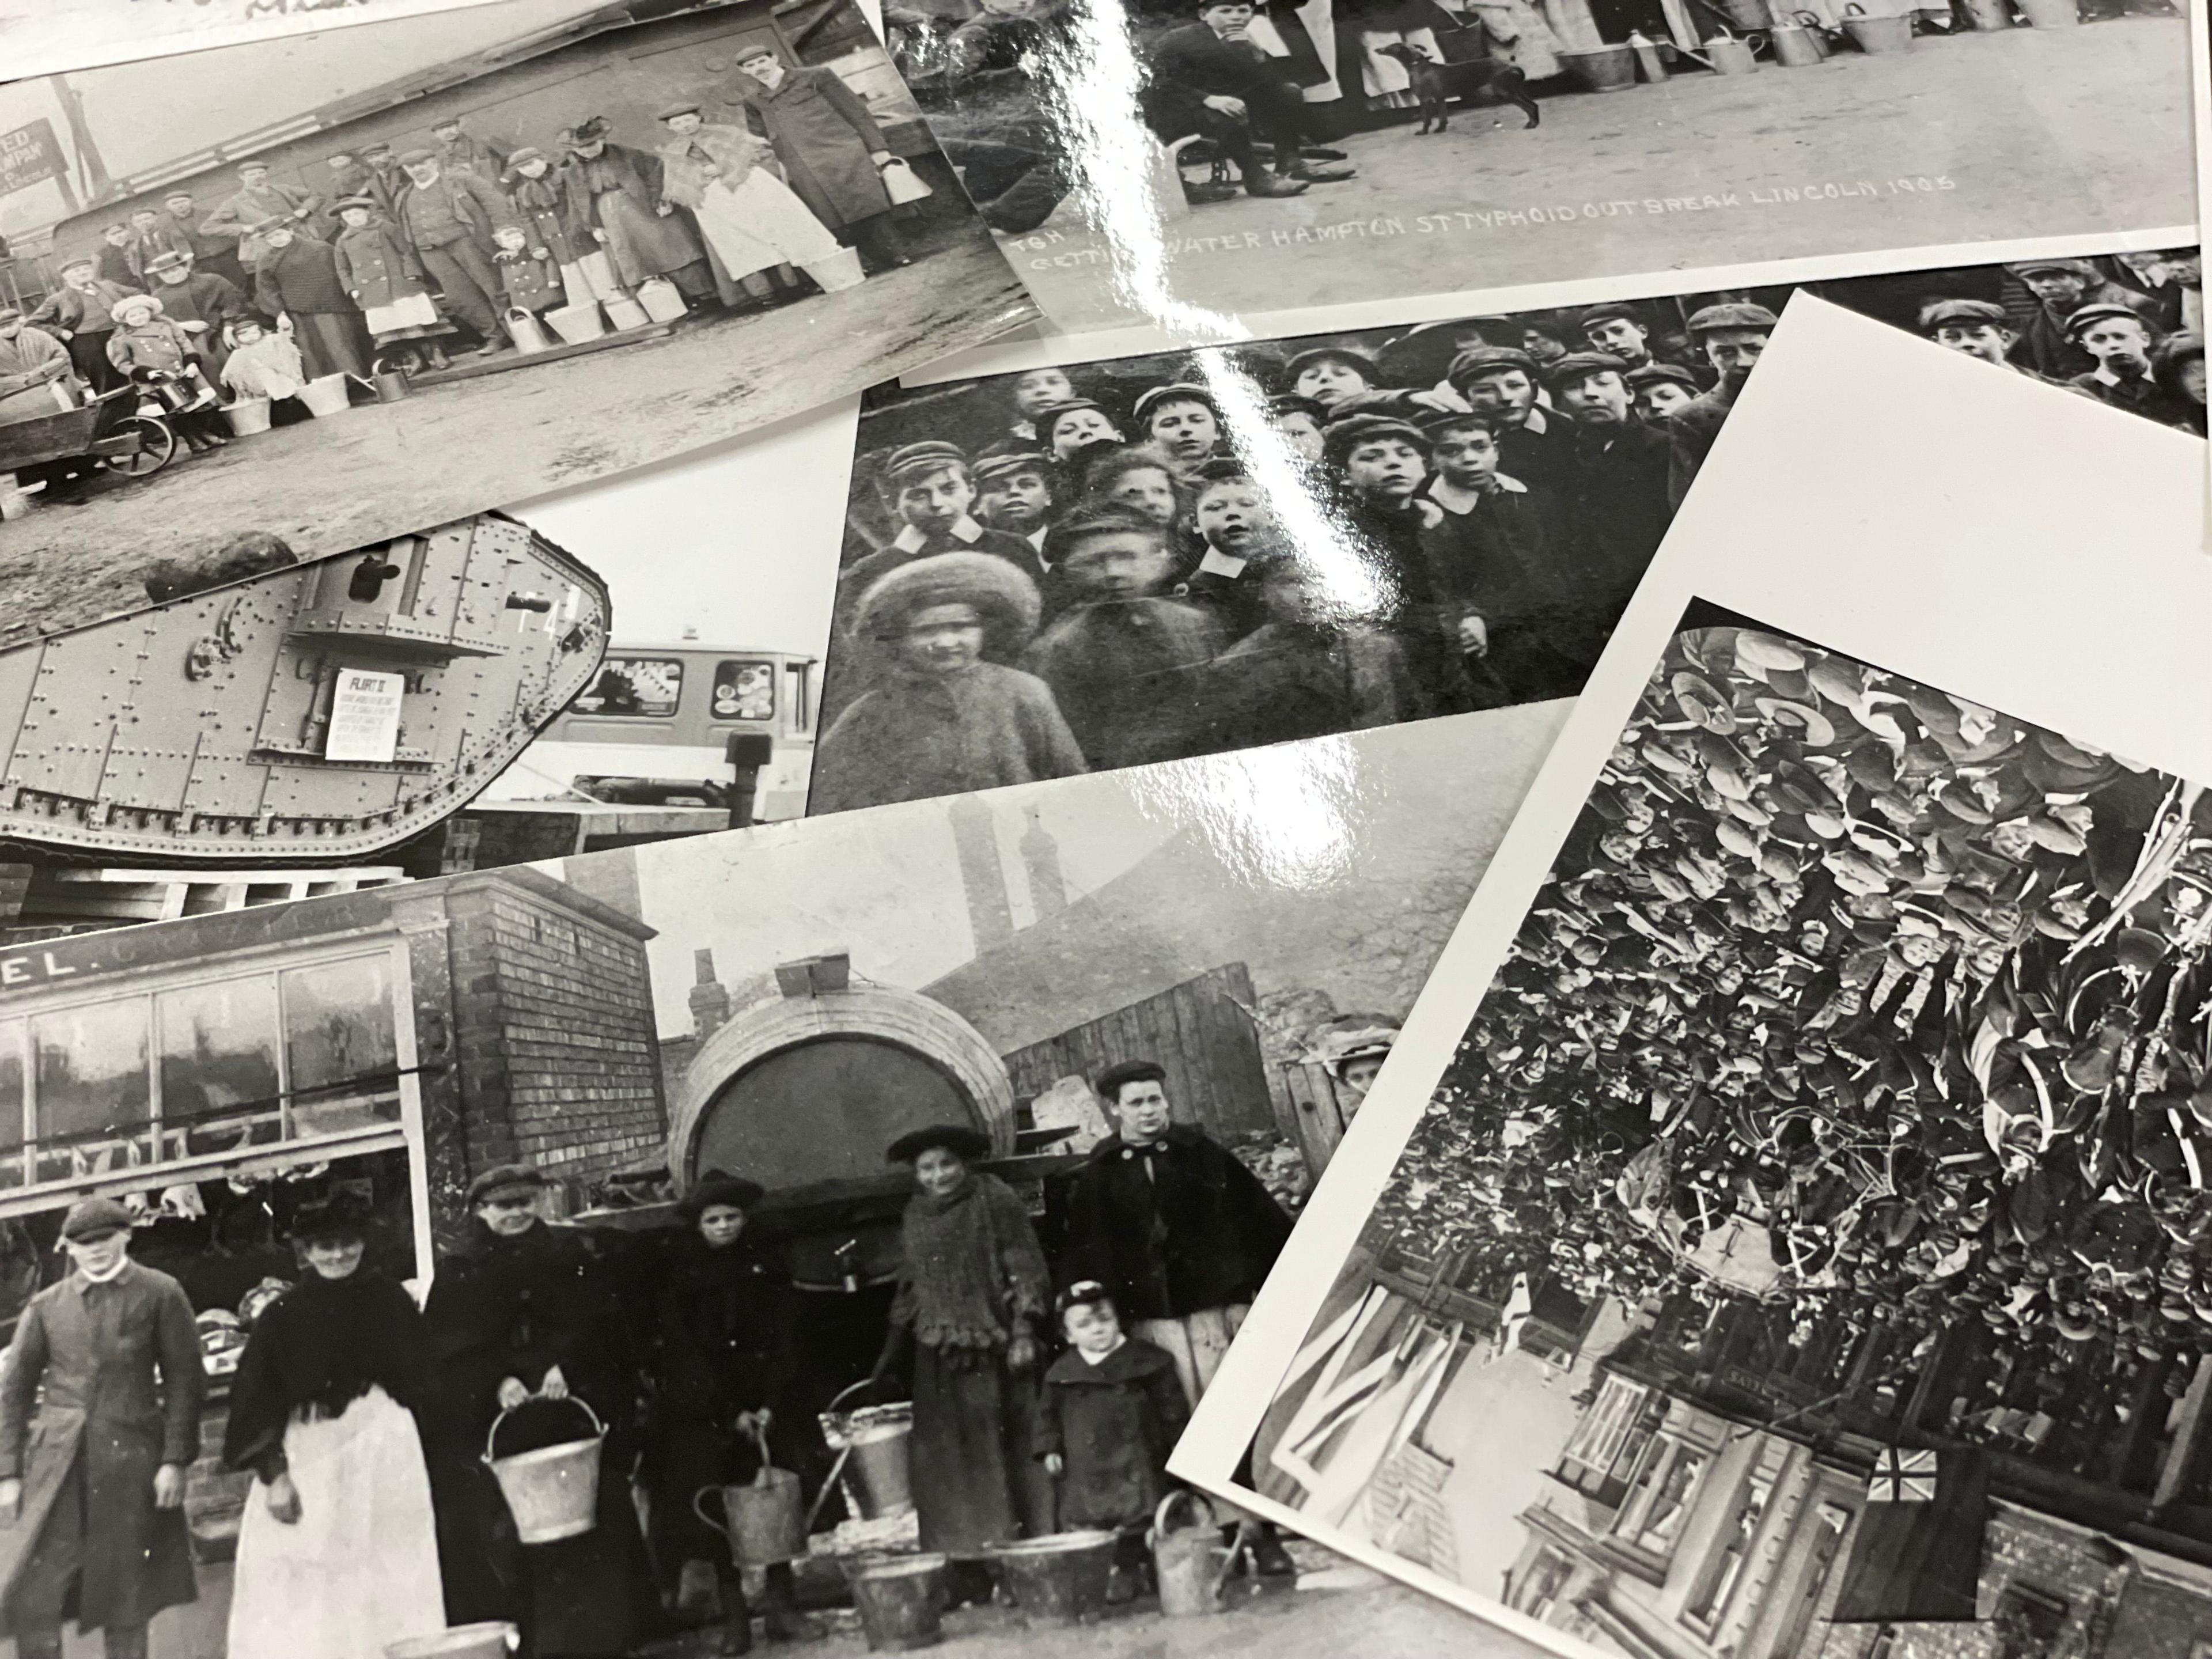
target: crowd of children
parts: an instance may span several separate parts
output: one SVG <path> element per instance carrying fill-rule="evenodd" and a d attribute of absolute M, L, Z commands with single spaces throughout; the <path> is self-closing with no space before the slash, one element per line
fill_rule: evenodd
<path fill-rule="evenodd" d="M 1050 368 L 884 397 L 865 419 L 814 788 L 814 811 L 836 811 L 1576 694 L 1763 349 L 1786 289 L 1468 319 L 1400 331 Z M 2205 430 L 2201 309 L 2195 250 L 2100 260 L 2054 259 L 1823 287 L 1823 295 L 1917 328 L 1931 340 L 2171 425 Z"/>

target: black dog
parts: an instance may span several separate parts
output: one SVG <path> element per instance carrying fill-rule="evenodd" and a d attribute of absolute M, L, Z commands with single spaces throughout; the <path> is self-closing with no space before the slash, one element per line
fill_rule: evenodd
<path fill-rule="evenodd" d="M 1449 64 L 1437 62 L 1420 47 L 1398 42 L 1379 49 L 1404 65 L 1423 114 L 1419 136 L 1447 131 L 1449 99 L 1513 104 L 1526 114 L 1528 129 L 1534 129 L 1540 120 L 1540 106 L 1523 90 L 1527 75 L 1516 66 L 1486 58 Z"/>

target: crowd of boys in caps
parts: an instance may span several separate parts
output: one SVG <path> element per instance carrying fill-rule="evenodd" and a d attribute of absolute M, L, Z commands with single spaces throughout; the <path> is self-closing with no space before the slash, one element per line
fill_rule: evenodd
<path fill-rule="evenodd" d="M 891 406 L 906 432 L 940 434 L 863 454 L 813 786 L 814 811 L 830 811 L 1191 756 L 1577 693 L 1775 327 L 1775 313 L 1745 296 L 1662 309 L 1640 301 L 1421 325 L 1370 347 L 1341 341 L 1027 372 Z M 2192 250 L 2160 268 L 2185 274 L 2162 295 L 2120 284 L 2083 260 L 2029 261 L 2011 268 L 2013 307 L 1981 297 L 2005 272 L 1964 272 L 1966 297 L 1909 298 L 1903 315 L 1935 341 L 2158 420 L 2203 431 L 2203 357 Z"/>
<path fill-rule="evenodd" d="M 283 183 L 263 159 L 238 164 L 234 193 L 209 209 L 182 188 L 105 228 L 99 249 L 64 261 L 59 286 L 31 312 L 0 307 L 0 422 L 53 412 L 52 381 L 96 395 L 130 382 L 189 386 L 192 411 L 175 409 L 180 434 L 196 453 L 226 441 L 213 411 L 218 394 L 276 400 L 281 419 L 305 416 L 294 399 L 307 381 L 338 373 L 367 379 L 380 362 L 410 373 L 449 368 L 448 346 L 485 357 L 512 349 L 518 324 L 557 307 L 629 296 L 653 278 L 670 282 L 688 303 L 760 309 L 809 292 L 795 265 L 836 252 L 842 234 L 879 269 L 909 262 L 882 173 L 896 160 L 865 106 L 830 70 L 789 65 L 765 42 L 740 52 L 734 90 L 674 103 L 657 114 L 666 141 L 652 150 L 615 142 L 608 118 L 595 113 L 560 131 L 549 147 L 505 148 L 472 132 L 461 117 L 441 118 L 426 145 L 375 142 L 328 155 L 324 190 Z"/>
<path fill-rule="evenodd" d="M 1466 1254 L 1471 1276 L 1498 1288 L 1522 1273 L 1629 1308 L 1762 1295 L 1787 1318 L 1788 1346 L 1862 1338 L 1881 1322 L 1887 1352 L 1925 1366 L 1944 1329 L 1984 1359 L 1960 1373 L 1958 1432 L 2095 1477 L 2130 1397 L 2160 1416 L 2212 1348 L 2212 818 L 2203 793 L 1893 674 L 1747 628 L 1692 628 L 1674 640 L 1470 1024 L 1457 1060 L 1401 1161 L 1377 1224 Z"/>

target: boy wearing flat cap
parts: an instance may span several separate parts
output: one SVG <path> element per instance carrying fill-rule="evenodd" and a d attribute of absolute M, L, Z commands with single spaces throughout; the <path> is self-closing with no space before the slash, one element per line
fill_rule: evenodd
<path fill-rule="evenodd" d="M 1447 379 L 1468 407 L 1493 419 L 1502 469 L 1528 487 L 1550 532 L 1558 536 L 1573 466 L 1571 442 L 1565 422 L 1540 404 L 1535 361 L 1516 348 L 1484 345 L 1462 351 L 1449 365 Z"/>
<path fill-rule="evenodd" d="M 1761 306 L 1745 302 L 1725 302 L 1702 308 L 1689 318 L 1686 329 L 1717 377 L 1715 386 L 1670 417 L 1667 430 L 1672 447 L 1668 486 L 1669 505 L 1680 505 L 1777 323 L 1776 315 Z"/>
<path fill-rule="evenodd" d="M 1921 308 L 1917 319 L 1919 331 L 1934 343 L 1952 350 L 2041 380 L 2032 369 L 2011 361 L 2011 351 L 2021 337 L 2007 310 L 1995 302 L 1966 298 L 1938 299 Z"/>
<path fill-rule="evenodd" d="M 1219 413 L 1212 393 L 1200 386 L 1178 382 L 1152 387 L 1139 397 L 1132 410 L 1133 424 L 1182 471 L 1187 471 L 1215 453 L 1222 435 Z"/>
<path fill-rule="evenodd" d="M 964 550 L 921 558 L 889 571 L 863 592 L 845 639 L 860 656 L 862 690 L 835 720 L 818 746 L 810 809 L 818 813 L 1073 775 L 1085 770 L 1085 757 L 1045 683 L 998 659 L 1019 654 L 1036 630 L 1040 607 L 1036 586 L 1008 561 Z"/>
<path fill-rule="evenodd" d="M 2150 325 L 2136 310 L 2124 305 L 2094 302 L 2077 309 L 2066 321 L 2067 337 L 2096 361 L 2094 368 L 2071 377 L 2069 385 L 2101 402 L 2168 425 L 2185 424 L 2187 413 L 2152 374 L 2152 361 L 2154 342 Z"/>
<path fill-rule="evenodd" d="M 1052 463 L 1043 453 L 1018 441 L 1010 440 L 988 447 L 976 459 L 971 469 L 978 495 L 975 514 L 989 529 L 1023 538 L 1042 559 L 1054 507 Z"/>
<path fill-rule="evenodd" d="M 2107 279 L 2094 264 L 2088 259 L 2051 257 L 2010 263 L 2004 268 L 2021 281 L 2038 302 L 2036 313 L 2030 320 L 2020 349 L 2027 366 L 2047 378 L 2063 381 L 2095 368 L 2095 359 L 2066 334 L 2066 319 L 2086 304 L 2118 304 L 2146 313 L 2155 307 L 2150 300 Z"/>
<path fill-rule="evenodd" d="M 183 1507 L 186 1471 L 197 1456 L 204 1376 L 192 1307 L 177 1280 L 130 1259 L 131 1215 L 112 1198 L 80 1200 L 64 1218 L 61 1243 L 71 1262 L 68 1277 L 35 1296 L 20 1318 L 0 1385 L 0 1634 L 13 1635 L 21 1659 L 60 1659 L 64 1613 L 73 1601 L 80 1633 L 100 1630 L 108 1659 L 145 1659 L 148 1621 L 159 1611 L 197 1598 Z"/>
<path fill-rule="evenodd" d="M 1650 325 L 1639 308 L 1628 302 L 1613 302 L 1585 308 L 1577 322 L 1587 349 L 1620 359 L 1624 374 L 1664 361 L 1650 346 Z M 1547 374 L 1550 363 L 1543 365 Z"/>
<path fill-rule="evenodd" d="M 1571 353 L 1547 367 L 1543 378 L 1555 401 L 1571 420 L 1572 491 L 1585 507 L 1579 548 L 1600 587 L 1585 597 L 1610 626 L 1665 535 L 1673 511 L 1668 495 L 1672 450 L 1668 438 L 1636 418 L 1621 360 L 1601 352 Z"/>
<path fill-rule="evenodd" d="M 1637 416 L 1655 429 L 1664 431 L 1668 417 L 1695 399 L 1704 389 L 1693 374 L 1683 366 L 1669 362 L 1653 362 L 1629 371 L 1625 379 L 1632 393 Z"/>

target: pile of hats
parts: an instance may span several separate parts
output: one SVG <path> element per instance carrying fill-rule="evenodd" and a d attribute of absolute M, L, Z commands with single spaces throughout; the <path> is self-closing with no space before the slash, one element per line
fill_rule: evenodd
<path fill-rule="evenodd" d="M 1676 638 L 1525 921 L 1379 1211 L 1382 1224 L 1453 1242 L 1480 1277 L 1547 1267 L 1578 1292 L 1638 1302 L 1692 1287 L 1741 1291 L 1706 1246 L 1723 1231 L 1763 1234 L 1765 1293 L 1864 1322 L 1898 1314 L 1928 1325 L 1971 1307 L 2017 1350 L 2108 1367 L 2212 1352 L 2212 811 L 2204 793 L 1903 678 L 1754 629 L 1715 625 Z"/>

